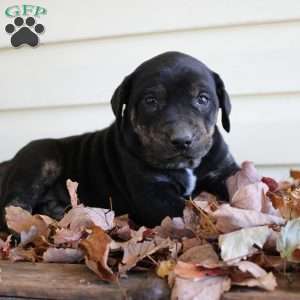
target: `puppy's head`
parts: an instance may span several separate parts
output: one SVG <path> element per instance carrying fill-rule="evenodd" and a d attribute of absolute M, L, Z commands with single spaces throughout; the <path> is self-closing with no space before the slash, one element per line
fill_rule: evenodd
<path fill-rule="evenodd" d="M 209 151 L 213 142 L 213 134 L 216 126 L 218 110 L 222 110 L 222 124 L 226 131 L 230 130 L 229 116 L 231 108 L 230 100 L 219 75 L 211 71 L 202 63 L 193 57 L 177 52 L 166 52 L 143 63 L 131 74 L 125 78 L 112 97 L 111 104 L 119 126 L 127 141 L 143 159 L 154 167 L 175 169 L 186 168 L 195 168 L 200 164 L 201 160 Z"/>

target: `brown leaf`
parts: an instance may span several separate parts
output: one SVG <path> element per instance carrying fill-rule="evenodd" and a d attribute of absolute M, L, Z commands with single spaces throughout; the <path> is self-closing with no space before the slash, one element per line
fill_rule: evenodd
<path fill-rule="evenodd" d="M 9 255 L 8 257 L 10 261 L 14 262 L 21 261 L 27 261 L 34 262 L 37 260 L 37 256 L 33 248 L 25 249 L 24 249 L 20 247 L 17 247 L 10 250 Z"/>
<path fill-rule="evenodd" d="M 79 249 L 65 248 L 67 249 L 61 248 L 56 248 L 50 247 L 44 252 L 43 256 L 43 260 L 44 262 L 65 263 L 71 263 L 80 262 L 84 257 L 83 251 Z"/>
<path fill-rule="evenodd" d="M 165 260 L 160 262 L 156 270 L 156 273 L 159 277 L 164 278 L 168 276 L 173 270 L 176 264 L 174 260 Z"/>
<path fill-rule="evenodd" d="M 253 250 L 256 250 L 252 247 L 255 245 L 260 248 L 262 248 L 270 234 L 271 229 L 266 226 L 260 226 L 256 227 L 246 228 L 236 231 L 225 234 L 219 236 L 219 246 L 221 250 L 221 256 L 224 261 L 232 261 L 241 260 L 243 257 L 248 256 L 253 254 Z"/>
<path fill-rule="evenodd" d="M 128 241 L 123 241 L 119 242 L 114 240 L 112 240 L 110 247 L 111 250 L 117 250 L 125 249 L 129 243 L 134 243 L 142 241 L 144 238 L 144 233 L 148 230 L 146 227 L 142 226 L 137 231 L 133 230 L 132 229 L 130 233 L 131 237 Z"/>
<path fill-rule="evenodd" d="M 183 278 L 192 278 L 196 279 L 197 278 L 201 278 L 207 276 L 214 276 L 223 275 L 227 274 L 227 270 L 218 266 L 217 267 L 209 268 L 201 266 L 191 263 L 187 263 L 182 261 L 178 261 L 174 269 L 174 274 Z"/>
<path fill-rule="evenodd" d="M 142 260 L 146 257 L 151 255 L 161 249 L 168 248 L 170 249 L 174 243 L 169 239 L 165 239 L 160 238 L 150 241 L 145 241 L 141 242 L 131 241 L 124 243 L 122 247 L 124 251 L 123 259 L 119 267 L 119 272 L 123 273 L 135 267 L 138 262 Z"/>
<path fill-rule="evenodd" d="M 47 239 L 49 231 L 47 222 L 44 220 L 49 220 L 49 217 L 45 218 L 45 216 L 37 215 L 33 215 L 33 216 L 27 211 L 19 207 L 10 206 L 5 208 L 6 214 L 6 220 L 8 228 L 18 233 L 20 233 L 23 231 L 29 231 L 33 225 L 34 226 L 35 226 L 37 231 L 37 235 L 41 236 L 45 236 Z"/>
<path fill-rule="evenodd" d="M 182 251 L 184 252 L 191 248 L 195 247 L 196 246 L 202 245 L 207 243 L 206 240 L 199 238 L 187 238 L 182 240 Z"/>
<path fill-rule="evenodd" d="M 270 291 L 274 290 L 277 285 L 276 279 L 272 272 L 268 273 L 263 269 L 256 264 L 252 262 L 248 261 L 241 261 L 236 264 L 240 271 L 251 274 L 252 278 L 247 278 L 241 281 L 236 282 L 232 282 L 233 285 L 237 285 L 253 287 L 259 287 Z"/>
<path fill-rule="evenodd" d="M 290 170 L 290 176 L 294 179 L 300 179 L 300 170 Z"/>
<path fill-rule="evenodd" d="M 179 260 L 185 262 L 199 265 L 207 267 L 208 266 L 214 266 L 218 265 L 219 261 L 218 255 L 216 253 L 213 248 L 210 244 L 206 244 L 202 245 L 199 245 L 192 248 L 191 248 L 183 253 L 179 258 Z"/>
<path fill-rule="evenodd" d="M 279 188 L 279 184 L 272 178 L 268 177 L 262 177 L 261 181 L 265 183 L 268 186 L 269 190 L 269 191 L 274 192 Z"/>
<path fill-rule="evenodd" d="M 94 226 L 91 229 L 91 233 L 86 240 L 81 240 L 79 246 L 84 250 L 85 256 L 85 262 L 87 266 L 99 276 L 99 278 L 105 281 L 116 281 L 117 277 L 116 276 L 107 264 L 109 252 L 110 247 L 111 239 L 100 227 Z"/>
<path fill-rule="evenodd" d="M 72 180 L 68 179 L 67 178 L 66 185 L 70 198 L 71 204 L 73 208 L 77 207 L 79 205 L 79 201 L 77 193 L 77 189 L 79 184 L 75 181 L 73 182 Z"/>
<path fill-rule="evenodd" d="M 58 224 L 61 227 L 65 228 L 69 228 L 75 232 L 81 231 L 94 225 L 99 227 L 105 230 L 109 230 L 113 228 L 114 212 L 110 210 L 106 209 L 87 207 L 81 205 L 71 209 L 63 218 Z"/>
<path fill-rule="evenodd" d="M 1 239 L 0 240 L 0 249 L 1 257 L 4 258 L 8 256 L 11 248 L 10 242 L 11 244 L 11 239 L 12 235 L 9 235 L 7 236 L 5 241 Z"/>
<path fill-rule="evenodd" d="M 264 225 L 268 225 L 273 224 L 282 225 L 286 222 L 283 218 L 251 210 L 249 210 L 232 207 L 228 204 L 222 204 L 213 214 L 217 221 L 216 228 L 221 232 L 226 233 L 231 232 L 238 229 L 257 226 Z"/>
<path fill-rule="evenodd" d="M 283 269 L 284 264 L 284 260 L 278 255 L 279 256 L 271 255 L 266 255 L 265 253 L 261 252 L 256 254 L 255 254 L 250 258 L 249 259 L 253 262 L 260 266 L 260 267 L 270 269 L 270 268 L 275 269 L 273 268 L 279 269 Z"/>
<path fill-rule="evenodd" d="M 77 231 L 73 231 L 69 229 L 63 228 L 61 228 L 56 231 L 52 238 L 53 238 L 54 244 L 58 245 L 62 244 L 69 243 L 73 245 L 77 245 L 75 244 L 80 240 L 82 236 L 82 232 Z"/>
<path fill-rule="evenodd" d="M 268 190 L 268 189 L 267 185 L 262 182 L 255 182 L 257 183 L 249 184 L 247 185 L 239 188 L 234 195 L 231 201 L 231 205 L 235 207 L 240 208 L 258 211 L 258 212 L 262 212 L 263 204 L 266 200 L 266 194 Z"/>
<path fill-rule="evenodd" d="M 209 277 L 205 277 L 200 279 L 196 281 L 189 279 L 190 280 L 177 277 L 175 280 L 175 284 L 173 288 L 171 296 L 171 300 L 217 300 L 221 299 L 221 296 L 224 292 L 229 290 L 231 285 L 229 277 L 214 276 Z"/>
<path fill-rule="evenodd" d="M 184 210 L 183 213 L 184 222 L 187 229 L 191 230 L 195 236 L 203 238 L 214 238 L 218 235 L 218 231 L 215 225 L 215 219 L 213 216 L 213 211 L 212 206 L 208 203 L 204 204 L 200 201 L 196 202 L 192 200 L 193 201 L 189 201 Z"/>
<path fill-rule="evenodd" d="M 260 181 L 261 177 L 258 173 L 253 163 L 253 162 L 248 161 L 244 161 L 241 166 L 241 170 L 237 172 L 232 176 L 227 179 L 226 182 L 227 187 L 230 199 L 232 199 L 234 195 L 240 188 L 249 185 L 247 184 L 252 184 Z"/>
<path fill-rule="evenodd" d="M 159 236 L 163 238 L 179 239 L 177 240 L 179 240 L 184 237 L 193 237 L 194 235 L 189 229 L 185 228 L 185 226 L 184 222 L 182 218 L 178 217 L 171 219 L 170 217 L 166 217 L 162 222 L 161 225 L 154 228 L 154 232 Z"/>

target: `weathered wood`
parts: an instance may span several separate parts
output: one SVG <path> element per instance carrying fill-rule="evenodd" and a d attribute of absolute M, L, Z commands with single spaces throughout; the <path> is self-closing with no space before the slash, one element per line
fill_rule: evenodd
<path fill-rule="evenodd" d="M 89 299 L 103 299 L 107 300 L 126 299 L 150 300 L 163 299 L 169 299 L 169 290 L 165 281 L 160 279 L 151 273 L 131 273 L 127 279 L 120 279 L 119 284 L 111 284 L 100 281 L 85 265 L 73 264 L 13 263 L 6 261 L 0 261 L 0 300 L 27 299 L 25 300 L 40 299 L 62 299 L 66 300 Z M 282 276 L 278 278 L 279 287 L 273 292 L 266 292 L 258 289 L 248 288 L 234 288 L 229 292 L 224 294 L 222 300 L 291 300 L 300 299 L 300 275 L 295 273 L 291 284 Z"/>
<path fill-rule="evenodd" d="M 1 272 L 0 275 L 0 296 L 15 297 L 27 297 L 41 299 L 62 299 L 66 300 L 99 299 L 111 300 L 128 298 L 131 299 L 145 299 L 149 300 L 162 299 L 168 299 L 169 293 L 166 282 L 149 273 L 131 274 L 128 279 L 121 279 L 119 284 L 111 284 L 102 282 L 84 265 L 71 264 L 13 263 L 2 261 L 0 263 Z"/>

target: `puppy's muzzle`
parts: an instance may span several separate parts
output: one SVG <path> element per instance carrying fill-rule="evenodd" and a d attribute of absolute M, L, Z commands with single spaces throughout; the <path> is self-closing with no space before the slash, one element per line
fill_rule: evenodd
<path fill-rule="evenodd" d="M 176 134 L 176 135 L 171 136 L 170 141 L 171 143 L 177 151 L 185 151 L 189 149 L 191 147 L 192 143 L 192 136 L 191 134 L 187 135 L 180 134 Z"/>

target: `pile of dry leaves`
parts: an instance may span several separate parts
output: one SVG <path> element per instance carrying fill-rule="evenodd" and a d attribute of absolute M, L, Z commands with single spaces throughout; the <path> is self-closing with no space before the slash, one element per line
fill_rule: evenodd
<path fill-rule="evenodd" d="M 244 162 L 240 171 L 228 179 L 227 183 L 231 201 L 223 204 L 211 194 L 203 193 L 196 198 L 188 201 L 182 218 L 165 218 L 160 226 L 152 229 L 142 227 L 138 228 L 125 216 L 115 217 L 114 212 L 106 209 L 86 207 L 79 203 L 76 192 L 78 184 L 69 180 L 67 181 L 72 207 L 59 222 L 43 215 L 33 215 L 18 207 L 7 207 L 6 212 L 7 226 L 20 236 L 20 242 L 13 246 L 9 236 L 6 241 L 0 240 L 1 258 L 15 261 L 32 261 L 72 263 L 84 261 L 88 268 L 94 271 L 101 280 L 112 282 L 117 281 L 119 276 L 125 276 L 130 269 L 148 270 L 153 269 L 158 276 L 167 279 L 172 292 L 172 299 L 219 299 L 222 293 L 229 290 L 232 285 L 257 287 L 272 291 L 277 286 L 274 274 L 286 266 L 286 264 L 292 265 L 300 261 L 300 172 L 291 172 L 292 180 L 278 183 L 272 179 L 259 176 L 252 162 Z"/>

